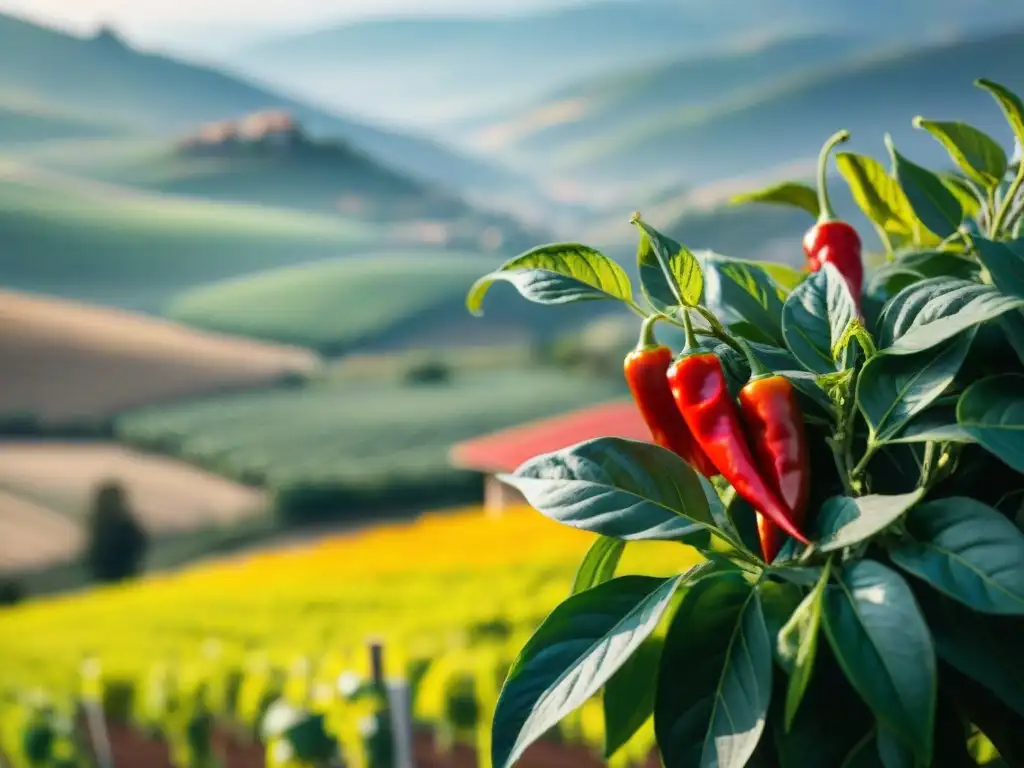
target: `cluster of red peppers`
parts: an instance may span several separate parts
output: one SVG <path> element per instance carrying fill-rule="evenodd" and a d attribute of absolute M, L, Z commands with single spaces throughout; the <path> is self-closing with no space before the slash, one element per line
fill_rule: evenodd
<path fill-rule="evenodd" d="M 653 339 L 653 318 L 645 321 L 639 344 L 624 360 L 624 374 L 634 399 L 656 443 L 676 453 L 707 478 L 722 475 L 757 511 L 757 525 L 763 556 L 770 563 L 781 548 L 783 532 L 805 544 L 807 540 L 800 529 L 806 513 L 809 489 L 809 460 L 802 416 L 791 383 L 783 377 L 755 370 L 735 402 L 731 396 L 720 360 L 711 352 L 699 348 L 688 341 L 687 348 L 673 362 L 671 350 Z"/>
<path fill-rule="evenodd" d="M 801 530 L 805 520 L 810 488 L 809 459 L 802 414 L 791 383 L 785 377 L 765 371 L 748 351 L 752 375 L 735 400 L 731 397 L 720 360 L 711 352 L 698 348 L 684 310 L 687 344 L 681 355 L 673 361 L 671 349 L 655 341 L 652 329 L 656 317 L 645 320 L 639 344 L 624 360 L 624 374 L 634 399 L 656 443 L 676 453 L 707 478 L 722 475 L 756 511 L 759 541 L 766 562 L 772 562 L 778 553 L 785 533 L 803 544 L 809 543 Z M 853 226 L 836 218 L 829 199 L 826 182 L 828 160 L 833 147 L 850 139 L 847 130 L 832 135 L 821 149 L 818 162 L 819 219 L 802 240 L 809 271 L 816 272 L 831 263 L 846 280 L 859 311 L 863 279 L 862 242 Z"/>

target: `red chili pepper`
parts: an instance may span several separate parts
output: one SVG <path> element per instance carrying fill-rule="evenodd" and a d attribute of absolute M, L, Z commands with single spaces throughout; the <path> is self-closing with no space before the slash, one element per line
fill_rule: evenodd
<path fill-rule="evenodd" d="M 764 480 L 747 440 L 737 409 L 728 390 L 722 366 L 717 356 L 709 352 L 689 352 L 685 351 L 668 370 L 667 377 L 678 409 L 695 439 L 719 471 L 733 486 L 738 494 L 785 532 L 801 543 L 808 544 L 808 540 L 789 518 L 789 510 L 772 486 Z"/>
<path fill-rule="evenodd" d="M 836 132 L 823 146 L 818 160 L 818 193 L 820 213 L 817 223 L 804 235 L 803 247 L 810 270 L 816 272 L 826 263 L 834 264 L 846 280 L 858 309 L 860 309 L 864 270 L 861 254 L 862 242 L 856 231 L 850 224 L 837 219 L 831 206 L 826 186 L 827 164 L 831 149 L 849 139 L 849 131 Z"/>
<path fill-rule="evenodd" d="M 624 374 L 634 400 L 656 444 L 674 452 L 689 463 L 699 472 L 708 477 L 718 475 L 717 471 L 702 449 L 697 444 L 675 405 L 666 375 L 673 358 L 673 352 L 666 346 L 657 344 L 653 336 L 654 317 L 644 321 L 638 347 L 627 355 L 624 361 Z"/>
<path fill-rule="evenodd" d="M 746 432 L 762 475 L 773 487 L 787 507 L 789 519 L 798 527 L 802 527 L 806 515 L 810 486 L 809 456 L 804 429 L 804 421 L 792 385 L 785 377 L 777 375 L 763 375 L 752 378 L 739 393 L 740 410 Z M 759 536 L 765 561 L 769 563 L 775 559 L 782 542 L 781 529 L 759 512 L 757 518 Z"/>

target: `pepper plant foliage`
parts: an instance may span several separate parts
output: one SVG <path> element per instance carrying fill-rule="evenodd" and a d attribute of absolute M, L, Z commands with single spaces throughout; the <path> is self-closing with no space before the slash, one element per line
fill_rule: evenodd
<path fill-rule="evenodd" d="M 603 693 L 609 757 L 652 716 L 661 759 L 668 768 L 901 766 L 1024 765 L 1024 238 L 1024 165 L 1012 166 L 998 143 L 969 125 L 917 119 L 948 151 L 957 172 L 936 173 L 912 162 L 888 140 L 889 164 L 847 152 L 836 156 L 838 168 L 881 240 L 887 259 L 865 280 L 861 312 L 834 265 L 811 273 L 704 252 L 693 253 L 636 216 L 638 292 L 624 268 L 593 248 L 569 242 L 526 252 L 477 282 L 467 300 L 476 313 L 491 283 L 506 280 L 533 303 L 617 300 L 638 315 L 678 325 L 687 312 L 702 343 L 721 358 L 734 396 L 748 378 L 747 348 L 765 368 L 789 378 L 800 396 L 812 458 L 811 502 L 805 527 L 810 547 L 788 540 L 772 563 L 762 561 L 751 509 L 728 485 L 701 477 L 676 454 L 650 443 L 605 437 L 537 457 L 506 478 L 542 515 L 597 535 L 568 597 L 542 624 L 511 667 L 497 706 L 493 727 L 493 766 L 505 768 L 584 700 Z M 703 564 L 667 579 L 616 572 L 624 546 L 642 540 L 671 540 L 701 551 Z M 817 211 L 808 187 L 789 182 L 743 198 Z M 993 95 L 1024 146 L 1024 104 L 995 82 L 977 81 Z"/>

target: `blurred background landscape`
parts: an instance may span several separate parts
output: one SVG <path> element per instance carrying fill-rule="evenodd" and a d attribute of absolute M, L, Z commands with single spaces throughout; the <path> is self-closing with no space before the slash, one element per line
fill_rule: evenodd
<path fill-rule="evenodd" d="M 969 121 L 1012 148 L 1004 118 L 972 81 L 983 76 L 1024 91 L 1024 4 L 1002 0 L 507 0 L 485 4 L 454 0 L 309 0 L 202 3 L 197 0 L 0 0 L 0 595 L 9 603 L 106 579 L 89 562 L 103 504 L 129 508 L 148 541 L 136 570 L 160 571 L 242 549 L 290 545 L 346 527 L 459 506 L 463 511 L 395 531 L 363 531 L 368 547 L 390 547 L 390 559 L 370 557 L 356 538 L 330 541 L 345 566 L 322 554 L 290 562 L 321 589 L 334 578 L 370 589 L 378 604 L 339 630 L 329 618 L 347 604 L 334 592 L 331 611 L 278 615 L 238 641 L 297 649 L 304 638 L 406 630 L 427 634 L 507 618 L 517 629 L 531 626 L 562 592 L 587 541 L 541 527 L 480 532 L 488 466 L 453 462 L 452 449 L 464 441 L 623 397 L 622 356 L 637 340 L 634 316 L 596 303 L 556 309 L 527 304 L 506 284 L 492 289 L 482 318 L 469 317 L 463 300 L 472 281 L 529 247 L 560 240 L 588 243 L 634 269 L 632 210 L 691 248 L 799 266 L 807 215 L 794 209 L 729 204 L 734 194 L 782 179 L 810 180 L 820 142 L 840 127 L 853 132 L 852 149 L 885 160 L 883 134 L 890 132 L 903 153 L 933 168 L 950 165 L 940 146 L 910 124 L 914 115 Z M 38 642 L 31 651 L 0 633 L 22 665 L 68 669 L 114 625 L 113 609 L 32 615 L 41 627 L 80 626 L 73 640 Z M 421 580 L 421 604 L 442 605 L 457 574 L 473 610 L 413 622 L 387 578 L 401 570 Z M 167 618 L 125 630 L 116 654 L 127 678 L 142 669 L 133 637 L 153 654 L 182 650 Z M 189 621 L 188 642 L 232 633 L 243 607 L 225 602 L 236 581 L 222 575 L 204 593 L 209 622 Z M 534 581 L 507 591 L 482 605 L 470 585 L 519 561 L 532 563 Z M 445 537 L 478 545 L 479 563 L 461 546 L 438 550 L 429 578 L 399 552 L 421 551 Z M 869 251 L 880 246 L 841 185 L 834 185 L 838 211 L 859 225 Z M 273 565 L 261 560 L 251 590 L 274 589 Z M 191 591 L 145 599 L 189 602 L 201 592 Z"/>

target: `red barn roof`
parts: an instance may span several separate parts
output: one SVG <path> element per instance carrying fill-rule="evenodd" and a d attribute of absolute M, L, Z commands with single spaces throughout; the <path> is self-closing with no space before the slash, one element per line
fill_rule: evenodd
<path fill-rule="evenodd" d="M 510 472 L 526 461 L 538 455 L 562 449 L 584 441 L 600 437 L 618 437 L 649 441 L 651 436 L 634 403 L 630 399 L 599 404 L 557 416 L 527 423 L 459 443 L 450 450 L 450 462 L 457 467 L 490 473 Z"/>

